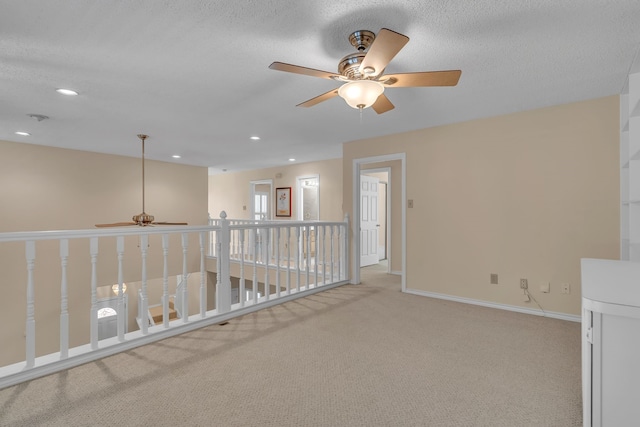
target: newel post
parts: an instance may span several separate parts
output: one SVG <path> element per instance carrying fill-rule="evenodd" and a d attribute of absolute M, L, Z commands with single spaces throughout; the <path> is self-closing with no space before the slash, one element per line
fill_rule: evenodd
<path fill-rule="evenodd" d="M 350 268 L 349 261 L 349 234 L 350 226 L 349 222 L 350 218 L 348 213 L 346 213 L 344 219 L 345 224 L 343 229 L 344 231 L 343 235 L 340 241 L 342 258 L 340 268 L 340 279 L 344 280 L 348 279 L 348 272 Z"/>
<path fill-rule="evenodd" d="M 231 308 L 231 292 L 230 269 L 230 230 L 226 212 L 222 211 L 220 214 L 220 230 L 219 234 L 220 242 L 220 252 L 217 254 L 220 261 L 220 267 L 217 272 L 218 276 L 216 294 L 216 307 L 218 314 L 222 313 L 229 312 Z"/>

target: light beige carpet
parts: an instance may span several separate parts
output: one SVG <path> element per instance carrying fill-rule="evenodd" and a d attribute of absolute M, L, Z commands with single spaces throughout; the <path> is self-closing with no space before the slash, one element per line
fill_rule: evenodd
<path fill-rule="evenodd" d="M 225 326 L 216 325 L 0 391 L 0 426 L 17 426 L 359 426 L 581 426 L 580 355 L 580 324 L 403 294 L 400 290 L 399 277 L 380 274 L 380 266 L 363 270 L 363 285 L 342 287 L 235 319 Z"/>

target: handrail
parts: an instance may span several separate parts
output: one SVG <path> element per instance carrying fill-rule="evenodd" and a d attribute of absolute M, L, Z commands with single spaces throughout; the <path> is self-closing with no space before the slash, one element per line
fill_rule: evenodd
<path fill-rule="evenodd" d="M 120 236 L 163 234 L 170 234 L 178 232 L 187 232 L 189 233 L 219 229 L 220 226 L 177 226 L 143 227 L 137 226 L 74 230 L 53 230 L 37 231 L 15 232 L 4 232 L 0 233 L 0 242 L 25 241 L 30 240 L 34 241 L 47 240 L 52 240 L 65 238 L 69 239 L 95 237 Z"/>

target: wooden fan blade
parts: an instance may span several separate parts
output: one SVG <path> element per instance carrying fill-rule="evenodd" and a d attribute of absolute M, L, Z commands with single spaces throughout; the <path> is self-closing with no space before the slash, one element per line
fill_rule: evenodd
<path fill-rule="evenodd" d="M 364 58 L 359 69 L 360 73 L 371 76 L 376 76 L 381 74 L 389 63 L 396 55 L 409 41 L 408 37 L 399 33 L 384 28 L 379 31 Z M 367 73 L 363 72 L 369 67 L 373 68 L 373 72 Z"/>
<path fill-rule="evenodd" d="M 163 221 L 165 222 L 152 222 L 152 224 L 157 225 L 188 225 L 188 223 L 184 222 L 169 222 Z"/>
<path fill-rule="evenodd" d="M 391 110 L 395 108 L 395 107 L 390 101 L 384 94 L 379 95 L 379 96 L 376 101 L 372 106 L 372 107 L 376 112 L 377 114 L 381 114 Z"/>
<path fill-rule="evenodd" d="M 461 75 L 461 70 L 450 70 L 446 71 L 422 72 L 409 73 L 391 74 L 382 76 L 379 81 L 388 87 L 423 87 L 446 86 L 456 86 Z"/>
<path fill-rule="evenodd" d="M 299 107 L 310 107 L 327 100 L 332 98 L 338 95 L 338 89 L 334 89 L 330 91 L 313 98 L 306 101 L 302 103 L 297 105 Z"/>
<path fill-rule="evenodd" d="M 270 69 L 287 72 L 299 74 L 328 79 L 335 79 L 339 77 L 338 74 L 320 70 L 279 62 L 273 62 L 269 67 Z"/>
<path fill-rule="evenodd" d="M 137 223 L 133 222 L 117 222 L 119 223 L 103 224 L 95 224 L 95 227 L 103 228 L 110 227 L 115 227 L 130 226 L 137 225 Z"/>

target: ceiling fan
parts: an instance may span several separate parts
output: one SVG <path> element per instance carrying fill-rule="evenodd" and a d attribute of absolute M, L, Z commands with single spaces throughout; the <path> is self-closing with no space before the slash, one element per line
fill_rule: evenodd
<path fill-rule="evenodd" d="M 389 63 L 410 39 L 406 36 L 383 27 L 377 35 L 367 30 L 360 30 L 353 33 L 349 36 L 349 42 L 359 51 L 349 54 L 341 59 L 338 65 L 338 74 L 274 61 L 269 67 L 270 69 L 335 80 L 344 83 L 340 88 L 334 89 L 297 105 L 301 107 L 310 107 L 337 96 L 343 97 L 348 105 L 361 111 L 365 108 L 371 107 L 379 114 L 385 113 L 395 107 L 383 93 L 385 88 L 398 87 L 456 86 L 461 74 L 460 70 L 405 73 L 384 75 L 382 74 Z"/>
<path fill-rule="evenodd" d="M 112 227 L 131 226 L 135 225 L 140 226 L 163 225 L 189 225 L 185 222 L 155 222 L 153 216 L 145 212 L 145 141 L 149 135 L 141 134 L 136 135 L 142 141 L 142 213 L 139 214 L 132 217 L 132 222 L 121 222 L 106 224 L 95 224 L 96 227 Z"/>

